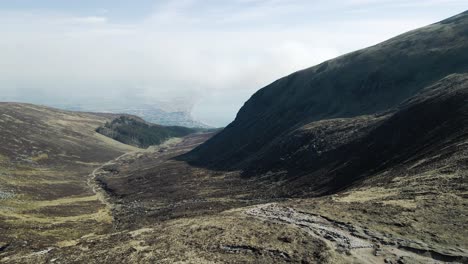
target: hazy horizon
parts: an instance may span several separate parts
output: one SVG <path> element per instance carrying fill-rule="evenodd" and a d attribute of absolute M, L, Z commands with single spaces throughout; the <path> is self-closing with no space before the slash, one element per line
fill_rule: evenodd
<path fill-rule="evenodd" d="M 446 0 L 418 1 L 390 1 L 362 0 L 326 1 L 238 0 L 229 2 L 190 0 L 164 1 L 82 1 L 78 2 L 18 0 L 14 1 L 0 1 L 0 57 L 0 100 L 36 103 L 50 105 L 106 104 L 127 105 L 165 103 L 191 112 L 195 119 L 214 126 L 224 126 L 233 120 L 240 107 L 254 92 L 281 77 L 343 54 L 372 45 L 407 31 L 436 22 L 466 10 L 466 2 Z"/>

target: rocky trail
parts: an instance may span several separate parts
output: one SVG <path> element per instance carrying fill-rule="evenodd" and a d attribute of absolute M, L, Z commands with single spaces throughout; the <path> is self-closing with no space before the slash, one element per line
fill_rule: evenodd
<path fill-rule="evenodd" d="M 115 216 L 117 209 L 103 183 L 99 180 L 99 176 L 114 174 L 119 172 L 119 167 L 124 166 L 146 155 L 151 154 L 161 157 L 165 156 L 169 157 L 180 151 L 180 148 L 190 148 L 193 143 L 190 139 L 190 136 L 183 139 L 177 138 L 171 138 L 159 145 L 151 146 L 149 148 L 132 151 L 123 154 L 110 161 L 104 163 L 100 166 L 96 168 L 91 172 L 87 181 L 88 186 L 92 189 L 93 193 L 96 194 L 101 203 L 106 206 L 108 213 L 112 219 L 112 223 L 115 229 L 119 224 L 119 222 Z M 160 159 L 154 159 L 160 162 L 167 160 L 162 158 Z"/>
<path fill-rule="evenodd" d="M 292 208 L 279 205 L 275 203 L 269 203 L 256 206 L 245 211 L 247 215 L 253 216 L 266 221 L 291 225 L 313 236 L 324 239 L 332 247 L 338 252 L 343 254 L 358 263 L 466 263 L 467 259 L 467 253 L 456 249 L 447 250 L 447 252 L 437 252 L 432 249 L 423 242 L 397 238 L 352 225 L 331 220 L 319 215 L 298 211 Z"/>
<path fill-rule="evenodd" d="M 114 219 L 112 211 L 113 209 L 113 204 L 109 200 L 107 192 L 100 185 L 96 179 L 99 175 L 108 173 L 106 167 L 117 165 L 120 160 L 126 157 L 134 155 L 141 151 L 132 151 L 134 152 L 129 152 L 122 155 L 114 159 L 103 164 L 97 168 L 93 170 L 88 179 L 87 183 L 88 185 L 96 195 L 101 203 L 105 205 L 107 209 L 110 216 L 113 220 L 114 223 Z"/>

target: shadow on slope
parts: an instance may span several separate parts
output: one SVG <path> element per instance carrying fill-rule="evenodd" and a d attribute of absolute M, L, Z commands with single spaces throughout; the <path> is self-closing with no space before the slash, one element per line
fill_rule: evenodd
<path fill-rule="evenodd" d="M 406 175 L 404 164 L 417 161 L 421 163 L 420 169 L 447 168 L 452 170 L 465 169 L 463 152 L 466 148 L 465 142 L 468 138 L 468 74 L 453 74 L 426 88 L 391 111 L 381 114 L 315 121 L 298 128 L 272 142 L 267 150 L 249 158 L 248 166 L 244 167 L 242 176 L 259 182 L 277 182 L 269 191 L 272 196 L 300 196 L 321 195 L 338 192 L 376 174 L 388 171 L 388 179 L 397 176 Z"/>
<path fill-rule="evenodd" d="M 182 158 L 194 165 L 225 170 L 236 170 L 255 165 L 251 162 L 273 151 L 276 142 L 298 128 L 315 121 L 371 115 L 394 108 L 426 87 L 452 73 L 462 73 L 468 71 L 468 11 L 443 21 L 399 36 L 372 47 L 351 53 L 308 69 L 297 72 L 279 80 L 260 90 L 249 99 L 239 112 L 235 120 L 221 132 Z"/>
<path fill-rule="evenodd" d="M 303 134 L 305 130 L 298 130 L 288 137 L 270 153 L 265 158 L 261 157 L 253 162 L 254 166 L 248 167 L 244 172 L 244 176 L 265 175 L 271 174 L 269 178 L 280 180 L 287 179 L 287 183 L 282 186 L 282 191 L 291 195 L 297 195 L 303 193 L 313 193 L 318 194 L 333 193 L 348 187 L 364 179 L 372 177 L 377 174 L 386 173 L 388 181 L 397 176 L 408 175 L 406 164 L 420 162 L 418 171 L 439 168 L 453 171 L 466 169 L 466 142 L 468 138 L 468 75 L 464 75 L 452 75 L 424 90 L 419 94 L 400 105 L 395 113 L 384 116 L 366 117 L 360 117 L 341 121 L 353 126 L 352 128 L 341 132 L 342 137 L 355 137 L 351 141 L 343 143 L 331 140 L 322 142 L 325 147 L 336 146 L 330 150 L 325 149 L 315 144 L 315 149 L 296 148 L 292 151 L 282 151 L 282 146 L 289 145 L 288 141 L 298 135 L 304 137 L 306 141 L 312 142 L 324 139 L 311 134 Z"/>

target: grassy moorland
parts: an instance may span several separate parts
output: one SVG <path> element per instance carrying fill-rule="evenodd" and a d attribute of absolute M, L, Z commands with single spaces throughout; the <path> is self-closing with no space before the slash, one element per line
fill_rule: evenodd
<path fill-rule="evenodd" d="M 26 104 L 0 103 L 0 136 L 1 140 L 0 153 L 0 221 L 0 246 L 25 247 L 39 247 L 77 238 L 90 233 L 102 233 L 112 227 L 111 218 L 108 210 L 88 185 L 89 175 L 95 167 L 126 152 L 136 150 L 136 148 L 114 141 L 95 132 L 95 128 L 113 118 L 112 116 L 84 113 L 75 113 Z"/>

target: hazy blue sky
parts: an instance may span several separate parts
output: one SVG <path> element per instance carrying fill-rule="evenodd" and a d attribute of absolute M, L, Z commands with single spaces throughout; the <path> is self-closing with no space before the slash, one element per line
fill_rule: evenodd
<path fill-rule="evenodd" d="M 225 125 L 232 120 L 240 107 L 255 91 L 277 79 L 292 72 L 357 49 L 372 45 L 403 32 L 429 24 L 464 11 L 468 8 L 467 0 L 423 0 L 419 1 L 381 0 L 333 0 L 323 1 L 301 0 L 184 0 L 164 1 L 82 0 L 78 1 L 52 0 L 0 0 L 0 100 L 13 100 L 48 104 L 88 102 L 97 103 L 103 98 L 120 103 L 170 101 L 176 98 L 185 100 L 192 107 L 194 117 L 213 125 Z"/>

